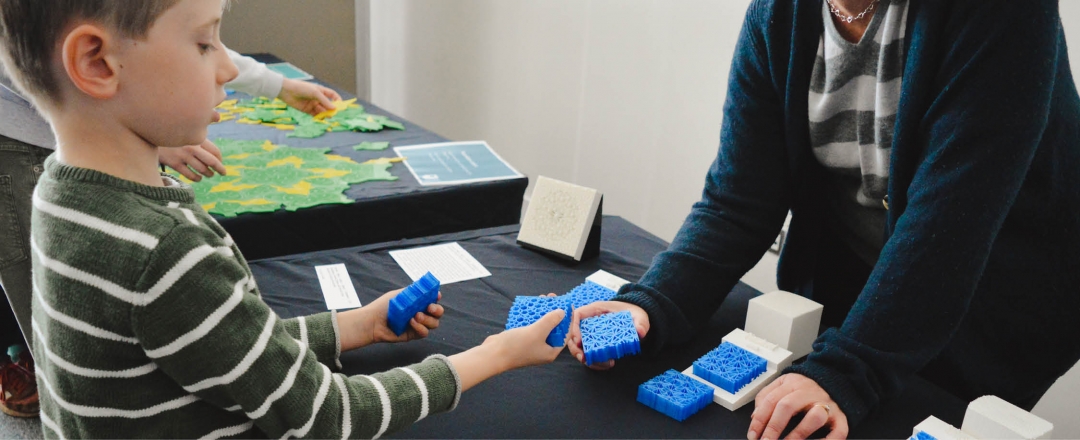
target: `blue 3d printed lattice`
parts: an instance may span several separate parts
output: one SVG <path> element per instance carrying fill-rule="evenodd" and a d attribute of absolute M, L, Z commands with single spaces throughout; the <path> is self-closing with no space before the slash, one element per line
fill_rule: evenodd
<path fill-rule="evenodd" d="M 568 331 L 572 315 L 572 309 L 566 296 L 547 297 L 533 296 L 517 296 L 509 312 L 505 328 L 508 330 L 533 324 L 549 312 L 558 309 L 563 309 L 565 313 L 563 320 L 549 334 L 546 341 L 551 347 L 560 347 L 564 345 L 566 335 Z"/>
<path fill-rule="evenodd" d="M 614 312 L 585 319 L 581 321 L 582 348 L 585 352 L 585 359 L 587 366 L 613 359 L 617 359 L 627 355 L 632 355 L 640 352 L 640 344 L 630 311 Z"/>
<path fill-rule="evenodd" d="M 640 385 L 638 390 L 637 401 L 681 422 L 705 407 L 713 401 L 713 389 L 689 377 L 672 370 L 667 371 Z"/>
<path fill-rule="evenodd" d="M 576 309 L 595 302 L 602 301 L 607 301 L 613 298 L 617 292 L 590 281 L 586 282 L 576 287 L 566 294 L 570 301 L 574 309 Z"/>
<path fill-rule="evenodd" d="M 767 365 L 767 360 L 729 342 L 724 342 L 720 346 L 706 354 L 693 363 L 693 374 L 733 394 L 766 371 Z"/>
<path fill-rule="evenodd" d="M 400 335 L 406 331 L 410 319 L 419 312 L 426 310 L 430 304 L 437 302 L 440 281 L 429 272 L 407 287 L 392 299 L 389 304 L 387 319 L 388 326 L 396 335 Z"/>
<path fill-rule="evenodd" d="M 919 432 L 909 438 L 909 440 L 937 440 L 935 437 L 923 431 L 919 431 Z"/>

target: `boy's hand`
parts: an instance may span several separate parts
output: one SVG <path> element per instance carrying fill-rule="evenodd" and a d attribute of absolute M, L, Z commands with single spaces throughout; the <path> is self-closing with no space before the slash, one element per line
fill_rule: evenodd
<path fill-rule="evenodd" d="M 159 162 L 175 170 L 190 180 L 196 182 L 201 181 L 202 175 L 213 178 L 215 170 L 222 175 L 226 175 L 226 169 L 222 162 L 222 156 L 220 151 L 210 140 L 206 140 L 200 145 L 193 145 L 181 147 L 158 147 Z"/>
<path fill-rule="evenodd" d="M 308 114 L 315 115 L 324 111 L 334 109 L 333 101 L 341 99 L 340 95 L 332 89 L 313 83 L 291 79 L 285 79 L 278 97 L 287 103 L 287 104 Z"/>
<path fill-rule="evenodd" d="M 430 304 L 425 312 L 419 312 L 410 320 L 408 329 L 399 336 L 389 329 L 387 322 L 388 307 L 391 299 L 404 289 L 398 289 L 387 293 L 363 307 L 338 314 L 341 336 L 342 350 L 349 350 L 362 347 L 376 342 L 404 342 L 427 337 L 430 331 L 438 327 L 445 308 L 438 304 Z"/>
<path fill-rule="evenodd" d="M 551 331 L 561 322 L 565 315 L 565 311 L 560 309 L 547 313 L 536 322 L 528 326 L 512 329 L 486 338 L 480 348 L 490 348 L 493 357 L 491 361 L 500 364 L 504 367 L 503 371 L 529 366 L 549 363 L 553 361 L 562 350 L 563 346 L 553 347 L 547 344 L 546 340 Z"/>
<path fill-rule="evenodd" d="M 567 336 L 569 351 L 581 363 L 585 364 L 580 327 L 580 320 L 608 313 L 624 311 L 630 311 L 638 334 L 639 339 L 643 339 L 647 333 L 650 327 L 648 314 L 643 309 L 636 305 L 618 301 L 601 301 L 584 306 L 575 310 Z M 606 370 L 614 367 L 614 359 L 606 362 L 591 365 L 588 367 L 596 370 Z"/>

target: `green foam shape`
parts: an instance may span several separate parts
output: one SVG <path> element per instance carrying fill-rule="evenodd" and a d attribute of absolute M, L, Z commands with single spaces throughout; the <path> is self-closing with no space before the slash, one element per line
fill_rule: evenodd
<path fill-rule="evenodd" d="M 368 142 L 366 141 L 352 147 L 355 151 L 364 150 L 379 151 L 384 150 L 388 148 L 390 144 L 389 142 Z"/>

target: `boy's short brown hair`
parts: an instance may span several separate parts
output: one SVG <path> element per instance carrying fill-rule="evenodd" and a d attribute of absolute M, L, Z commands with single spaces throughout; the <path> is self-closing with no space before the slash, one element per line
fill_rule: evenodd
<path fill-rule="evenodd" d="M 50 65 L 61 34 L 69 24 L 81 21 L 94 22 L 107 27 L 128 38 L 140 38 L 145 36 L 156 19 L 180 0 L 0 0 L 0 59 L 3 63 L 7 74 L 18 88 L 37 104 L 47 102 L 55 105 L 60 103 L 59 79 L 53 76 Z"/>

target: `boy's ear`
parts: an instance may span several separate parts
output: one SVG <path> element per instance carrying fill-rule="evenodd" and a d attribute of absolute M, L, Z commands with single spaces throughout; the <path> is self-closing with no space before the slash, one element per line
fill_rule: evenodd
<path fill-rule="evenodd" d="M 89 96 L 98 99 L 106 99 L 111 97 L 118 91 L 119 73 L 120 66 L 115 54 L 117 41 L 111 34 L 98 26 L 90 24 L 82 24 L 70 31 L 62 42 L 61 50 L 63 67 L 74 86 Z"/>

